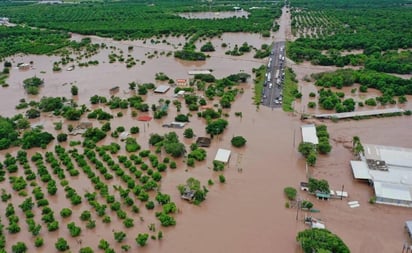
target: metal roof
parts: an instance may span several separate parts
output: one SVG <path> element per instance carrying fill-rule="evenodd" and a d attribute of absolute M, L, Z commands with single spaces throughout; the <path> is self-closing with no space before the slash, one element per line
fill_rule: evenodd
<path fill-rule="evenodd" d="M 372 179 L 369 173 L 369 169 L 365 161 L 350 161 L 354 177 L 354 178 L 359 179 Z"/>
<path fill-rule="evenodd" d="M 216 160 L 221 162 L 226 163 L 228 162 L 230 158 L 231 152 L 230 150 L 222 149 L 219 148 L 217 152 L 214 160 Z"/>
<path fill-rule="evenodd" d="M 385 109 L 381 109 L 373 110 L 361 111 L 349 112 L 339 113 L 325 114 L 321 114 L 313 115 L 317 118 L 336 118 L 340 119 L 345 118 L 350 118 L 358 116 L 370 116 L 393 113 L 404 112 L 404 110 L 399 108 L 389 108 Z"/>
<path fill-rule="evenodd" d="M 406 201 L 412 201 L 411 191 L 410 187 L 406 185 L 396 184 L 381 182 L 374 182 L 374 188 L 376 197 L 380 197 L 381 198 L 397 200 Z"/>
<path fill-rule="evenodd" d="M 360 161 L 350 161 L 352 169 L 355 178 L 360 179 L 368 179 L 373 181 L 375 193 L 376 197 L 383 199 L 412 202 L 412 149 L 398 147 L 384 146 L 368 144 L 364 144 L 365 154 Z M 371 160 L 385 162 L 386 166 L 384 170 L 378 167 L 369 167 L 367 161 Z M 394 202 L 389 202 L 392 204 L 398 204 Z"/>
<path fill-rule="evenodd" d="M 203 74 L 211 74 L 211 71 L 209 70 L 190 70 L 192 71 L 188 71 L 189 76 L 190 75 Z"/>
<path fill-rule="evenodd" d="M 318 144 L 318 138 L 316 134 L 316 128 L 314 124 L 311 124 L 307 125 L 303 125 L 301 126 L 302 136 L 303 142 L 307 142 L 315 144 Z"/>
<path fill-rule="evenodd" d="M 166 85 L 161 85 L 157 87 L 154 91 L 156 93 L 166 93 L 170 88 L 170 86 Z"/>

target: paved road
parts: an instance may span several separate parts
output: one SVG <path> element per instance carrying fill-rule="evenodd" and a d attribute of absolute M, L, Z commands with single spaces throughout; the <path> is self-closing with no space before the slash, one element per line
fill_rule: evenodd
<path fill-rule="evenodd" d="M 284 40 L 279 42 L 275 42 L 268 60 L 266 77 L 261 101 L 262 105 L 267 106 L 273 108 L 281 108 L 282 104 L 282 91 L 284 78 L 285 56 L 285 44 Z"/>

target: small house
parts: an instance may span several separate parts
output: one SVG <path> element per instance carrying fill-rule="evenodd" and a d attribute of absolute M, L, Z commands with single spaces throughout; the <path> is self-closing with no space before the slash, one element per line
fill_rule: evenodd
<path fill-rule="evenodd" d="M 19 70 L 29 70 L 31 65 L 27 63 L 21 63 L 23 64 L 19 64 L 18 67 Z"/>
<path fill-rule="evenodd" d="M 206 137 L 198 137 L 196 141 L 196 144 L 200 147 L 209 147 L 211 143 L 211 139 Z"/>
<path fill-rule="evenodd" d="M 159 93 L 163 94 L 167 92 L 170 88 L 170 86 L 166 85 L 161 85 L 157 87 L 154 91 L 154 93 Z"/>
<path fill-rule="evenodd" d="M 181 194 L 181 198 L 185 200 L 192 201 L 194 200 L 195 192 L 194 190 L 191 190 L 187 185 L 184 189 L 183 193 Z"/>
<path fill-rule="evenodd" d="M 177 86 L 183 87 L 181 86 L 187 86 L 187 80 L 185 79 L 176 79 L 176 82 Z"/>
<path fill-rule="evenodd" d="M 219 161 L 225 163 L 225 164 L 229 162 L 231 154 L 231 152 L 230 150 L 222 149 L 219 148 L 217 152 L 214 160 Z"/>

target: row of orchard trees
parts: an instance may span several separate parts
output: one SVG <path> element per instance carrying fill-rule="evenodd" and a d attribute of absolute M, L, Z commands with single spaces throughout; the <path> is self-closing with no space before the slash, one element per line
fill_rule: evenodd
<path fill-rule="evenodd" d="M 292 25 L 297 26 L 298 19 L 301 23 L 314 20 L 321 26 L 326 17 L 334 22 L 326 22 L 328 33 L 315 38 L 300 38 L 289 44 L 287 52 L 289 57 L 295 61 L 301 61 L 308 60 L 315 64 L 343 66 L 347 65 L 364 66 L 369 69 L 384 72 L 404 74 L 411 72 L 412 68 L 410 61 L 411 52 L 398 52 L 397 49 L 407 49 L 412 47 L 412 34 L 408 31 L 409 27 L 406 20 L 412 19 L 412 13 L 401 6 L 401 2 L 391 2 L 385 1 L 377 5 L 368 3 L 363 1 L 346 3 L 339 1 L 335 5 L 321 4 L 315 0 L 307 2 L 293 0 Z M 362 50 L 362 54 L 340 54 L 346 50 Z M 391 17 L 387 19 L 378 18 L 382 16 Z M 301 24 L 306 30 L 311 28 Z M 370 5 L 365 10 L 358 7 L 364 7 Z"/>

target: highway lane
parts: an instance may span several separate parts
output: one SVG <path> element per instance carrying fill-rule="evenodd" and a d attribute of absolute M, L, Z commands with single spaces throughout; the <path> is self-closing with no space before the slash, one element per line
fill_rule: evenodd
<path fill-rule="evenodd" d="M 271 108 L 282 108 L 282 91 L 284 78 L 285 56 L 285 42 L 283 41 L 273 43 L 272 50 L 268 60 L 267 69 L 262 97 L 262 105 L 267 106 Z"/>

